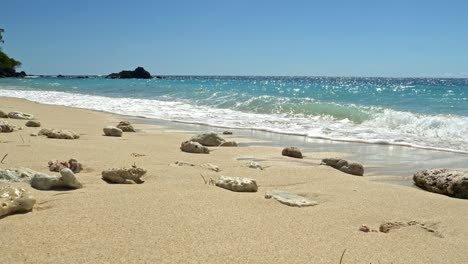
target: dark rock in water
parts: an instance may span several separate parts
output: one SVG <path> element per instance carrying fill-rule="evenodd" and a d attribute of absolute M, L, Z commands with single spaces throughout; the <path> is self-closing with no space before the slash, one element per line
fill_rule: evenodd
<path fill-rule="evenodd" d="M 13 69 L 9 68 L 0 68 L 0 78 L 5 78 L 9 77 L 16 78 L 23 78 L 28 75 L 23 71 L 19 72 L 17 72 Z"/>
<path fill-rule="evenodd" d="M 346 173 L 358 176 L 363 176 L 364 172 L 364 169 L 362 164 L 358 163 L 348 163 L 348 161 L 342 159 L 336 158 L 326 158 L 322 160 L 322 164 L 324 164 L 332 167 Z"/>
<path fill-rule="evenodd" d="M 60 74 L 56 76 L 58 77 L 56 78 L 65 78 L 65 76 Z"/>
<path fill-rule="evenodd" d="M 151 74 L 142 67 L 138 67 L 133 71 L 122 71 L 118 73 L 111 73 L 110 75 L 106 76 L 106 78 L 117 79 L 129 79 L 133 78 L 140 79 L 150 79 L 152 78 Z"/>
<path fill-rule="evenodd" d="M 431 192 L 442 194 L 458 198 L 468 199 L 468 173 L 466 172 L 457 171 L 445 169 L 431 169 L 421 171 L 414 174 L 413 179 L 416 185 L 421 188 Z"/>
<path fill-rule="evenodd" d="M 294 147 L 287 147 L 282 150 L 282 155 L 284 156 L 288 156 L 290 157 L 302 159 L 303 157 L 301 152 L 298 148 Z"/>

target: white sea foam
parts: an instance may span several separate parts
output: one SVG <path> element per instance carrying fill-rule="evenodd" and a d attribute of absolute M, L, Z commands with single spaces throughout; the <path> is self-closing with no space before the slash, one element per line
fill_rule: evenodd
<path fill-rule="evenodd" d="M 182 102 L 127 98 L 117 98 L 51 91 L 11 90 L 0 89 L 0 96 L 14 97 L 27 99 L 41 103 L 84 108 L 121 114 L 166 120 L 231 128 L 252 129 L 341 141 L 399 145 L 464 153 L 468 153 L 468 117 L 458 116 L 432 115 L 424 115 L 387 109 L 373 113 L 370 119 L 358 124 L 346 119 L 337 120 L 326 116 L 289 116 L 285 114 L 263 114 L 243 112 L 234 110 L 192 105 L 188 103 Z"/>

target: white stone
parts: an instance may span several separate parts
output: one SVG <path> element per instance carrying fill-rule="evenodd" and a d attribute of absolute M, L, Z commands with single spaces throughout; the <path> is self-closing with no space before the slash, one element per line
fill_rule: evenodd
<path fill-rule="evenodd" d="M 0 218 L 13 214 L 18 213 L 23 213 L 31 211 L 36 201 L 31 195 L 31 194 L 24 189 L 10 186 L 0 186 Z"/>
<path fill-rule="evenodd" d="M 247 178 L 233 177 L 226 176 L 222 176 L 216 181 L 215 185 L 222 188 L 230 190 L 236 192 L 257 192 L 258 188 L 256 181 L 252 179 Z"/>
<path fill-rule="evenodd" d="M 317 201 L 310 200 L 306 198 L 296 194 L 285 191 L 278 190 L 274 190 L 270 192 L 265 194 L 265 199 L 269 199 L 273 198 L 279 202 L 289 206 L 303 207 L 307 206 L 311 206 L 318 205 Z"/>
<path fill-rule="evenodd" d="M 44 174 L 39 173 L 34 175 L 31 180 L 31 187 L 41 190 L 62 189 L 77 189 L 82 188 L 82 184 L 77 180 L 73 172 L 69 168 L 65 168 L 60 171 L 61 176 L 51 176 Z"/>

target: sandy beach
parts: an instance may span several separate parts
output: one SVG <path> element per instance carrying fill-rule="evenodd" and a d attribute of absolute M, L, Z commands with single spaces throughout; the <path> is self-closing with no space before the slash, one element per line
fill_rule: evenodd
<path fill-rule="evenodd" d="M 80 134 L 80 140 L 62 140 L 29 136 L 41 128 L 24 127 L 25 120 L 6 120 L 24 129 L 0 134 L 0 158 L 8 154 L 0 168 L 25 167 L 48 174 L 57 174 L 48 171 L 47 162 L 51 159 L 66 160 L 73 157 L 83 163 L 85 170 L 75 175 L 83 185 L 82 189 L 67 191 L 41 191 L 33 189 L 25 183 L 14 183 L 30 190 L 37 201 L 32 212 L 8 216 L 0 220 L 0 263 L 339 263 L 344 250 L 343 263 L 468 263 L 468 200 L 457 199 L 424 191 L 417 188 L 369 181 L 366 177 L 356 177 L 319 164 L 322 158 L 344 155 L 339 153 L 307 152 L 302 160 L 281 156 L 281 147 L 213 147 L 208 155 L 180 152 L 180 143 L 194 135 L 176 132 L 169 127 L 136 124 L 137 133 L 126 133 L 120 138 L 103 136 L 102 128 L 130 118 L 101 112 L 35 103 L 26 100 L 0 97 L 0 108 L 5 111 L 19 111 L 33 114 L 42 124 L 43 128 L 70 129 Z M 101 179 L 101 170 L 116 167 L 129 167 L 134 164 L 148 170 L 143 184 L 108 184 Z M 206 178 L 218 179 L 221 175 L 254 178 L 260 186 L 257 193 L 236 193 L 204 183 L 201 174 Z M 265 193 L 274 189 L 290 191 L 318 201 L 320 205 L 302 208 L 290 207 L 264 197 Z M 359 227 L 364 224 L 376 231 L 385 222 L 410 222 L 418 224 L 391 230 L 387 233 L 358 231 Z M 264 161 L 265 170 L 249 169 L 242 157 L 253 157 Z M 217 165 L 222 170 L 216 173 L 199 165 L 208 163 Z M 194 164 L 196 166 L 175 166 L 176 161 Z M 230 140 L 243 141 L 235 135 L 225 137 Z"/>

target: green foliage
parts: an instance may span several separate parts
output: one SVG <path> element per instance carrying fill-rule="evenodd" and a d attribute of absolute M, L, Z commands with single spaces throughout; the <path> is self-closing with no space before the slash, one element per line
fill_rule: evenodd
<path fill-rule="evenodd" d="M 0 51 L 0 68 L 9 69 L 14 69 L 17 67 L 21 66 L 21 62 L 18 61 L 12 58 L 11 58 L 7 55 L 4 52 Z"/>

